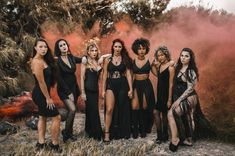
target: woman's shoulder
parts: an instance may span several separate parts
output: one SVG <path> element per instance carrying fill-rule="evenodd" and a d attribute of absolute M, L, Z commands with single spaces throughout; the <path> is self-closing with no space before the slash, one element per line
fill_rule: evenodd
<path fill-rule="evenodd" d="M 188 71 L 188 75 L 191 80 L 196 80 L 197 79 L 197 75 L 194 69 L 189 69 Z"/>

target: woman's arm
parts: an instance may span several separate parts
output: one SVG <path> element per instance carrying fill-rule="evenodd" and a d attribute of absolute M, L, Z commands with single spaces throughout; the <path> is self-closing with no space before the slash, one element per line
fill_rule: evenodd
<path fill-rule="evenodd" d="M 74 56 L 71 54 L 67 54 L 70 56 L 71 56 L 75 63 L 78 64 L 82 63 L 82 58 L 80 57 Z"/>
<path fill-rule="evenodd" d="M 169 92 L 167 105 L 169 109 L 170 108 L 172 103 L 172 98 L 173 86 L 173 82 L 175 71 L 174 67 L 170 66 L 169 67 Z"/>
<path fill-rule="evenodd" d="M 195 84 L 196 86 L 197 78 L 196 73 L 194 71 L 190 71 L 191 73 L 191 77 L 190 75 L 191 81 L 191 83 L 188 79 L 187 82 L 187 88 L 181 96 L 173 103 L 172 107 L 173 109 L 177 107 L 180 103 L 182 101 L 188 97 L 194 90 Z"/>
<path fill-rule="evenodd" d="M 42 92 L 45 98 L 46 98 L 47 106 L 49 109 L 53 109 L 53 107 L 55 107 L 53 100 L 52 100 L 48 91 L 47 88 L 44 78 L 44 74 L 43 71 L 45 67 L 44 68 L 44 63 L 42 61 L 38 60 L 36 60 L 36 59 L 32 61 L 32 71 L 34 75 L 35 75 L 37 80 L 39 84 L 40 89 Z"/>
<path fill-rule="evenodd" d="M 98 64 L 103 64 L 103 63 L 106 57 L 107 58 L 108 58 L 112 56 L 112 54 L 105 54 L 101 56 L 98 61 Z"/>
<path fill-rule="evenodd" d="M 85 88 L 85 84 L 84 86 L 85 82 L 85 74 L 86 66 L 87 65 L 81 64 L 81 98 L 84 100 L 86 100 Z"/>
<path fill-rule="evenodd" d="M 102 81 L 102 95 L 103 99 L 105 96 L 106 86 L 106 82 L 108 73 L 107 69 L 109 60 L 108 59 L 107 57 L 104 62 L 103 72 Z"/>
<path fill-rule="evenodd" d="M 152 62 L 151 67 L 151 71 L 153 74 L 154 75 L 157 77 L 157 72 L 160 64 L 155 58 Z"/>
<path fill-rule="evenodd" d="M 128 94 L 129 98 L 132 98 L 133 91 L 132 84 L 132 78 L 131 71 L 132 70 L 128 69 L 126 71 L 127 80 L 128 80 L 129 89 Z"/>
<path fill-rule="evenodd" d="M 187 88 L 183 94 L 179 97 L 179 100 L 182 101 L 188 97 L 194 90 L 195 86 L 197 82 L 197 78 L 196 73 L 192 70 L 188 71 L 190 72 L 189 76 L 191 80 L 191 83 L 188 79 L 187 82 Z"/>

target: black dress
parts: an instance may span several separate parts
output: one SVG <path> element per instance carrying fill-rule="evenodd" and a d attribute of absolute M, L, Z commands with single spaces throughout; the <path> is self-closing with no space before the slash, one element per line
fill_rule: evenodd
<path fill-rule="evenodd" d="M 81 63 L 81 60 L 83 59 L 73 56 L 72 54 L 68 54 L 68 59 L 71 66 L 71 68 L 65 63 L 64 62 L 61 57 L 58 57 L 58 60 L 59 74 L 57 86 L 57 91 L 59 96 L 62 101 L 68 99 L 68 95 L 72 93 L 74 97 L 74 101 L 76 104 L 79 95 L 81 93 L 78 85 L 75 73 L 76 71 L 76 64 Z"/>
<path fill-rule="evenodd" d="M 140 111 L 138 117 L 139 120 L 140 132 L 142 128 L 146 133 L 150 133 L 153 123 L 153 109 L 155 104 L 155 100 L 153 87 L 151 82 L 149 78 L 148 78 L 144 80 L 134 80 L 133 85 L 133 90 L 135 90 L 136 89 L 138 97 L 138 99 L 140 107 Z M 134 60 L 133 65 L 133 73 L 136 74 L 149 74 L 151 69 L 151 66 L 149 60 L 148 60 L 145 65 L 140 68 L 138 68 Z M 145 111 L 143 108 L 143 96 L 145 96 L 147 104 L 147 108 Z M 132 111 L 132 117 L 133 118 L 135 118 L 133 113 L 135 113 L 135 111 Z M 136 119 L 133 119 L 134 120 Z"/>
<path fill-rule="evenodd" d="M 167 104 L 169 96 L 169 79 L 170 75 L 169 71 L 169 67 L 168 67 L 164 70 L 161 73 L 160 70 L 160 65 L 157 75 L 158 75 L 157 92 L 157 97 L 156 108 L 159 112 L 159 113 L 162 113 L 162 117 L 161 119 L 160 114 L 158 116 L 160 122 L 161 123 L 157 124 L 157 131 L 158 139 L 164 141 L 168 140 L 168 124 L 167 115 L 168 109 Z"/>
<path fill-rule="evenodd" d="M 48 108 L 47 107 L 46 99 L 41 90 L 38 82 L 35 76 L 34 75 L 35 81 L 35 86 L 32 92 L 32 98 L 34 102 L 38 107 L 38 113 L 40 116 L 47 117 L 54 117 L 60 114 L 57 109 L 58 108 L 53 108 L 52 110 Z M 43 70 L 44 78 L 47 88 L 48 92 L 50 93 L 51 76 L 51 69 L 49 65 L 48 67 Z"/>
<path fill-rule="evenodd" d="M 156 109 L 160 112 L 167 113 L 168 109 L 167 107 L 167 103 L 169 94 L 169 68 L 168 66 L 165 70 L 160 73 L 160 71 L 159 69 L 157 75 L 158 75 L 157 92 L 157 96 Z M 160 70 L 160 67 L 159 68 Z"/>
<path fill-rule="evenodd" d="M 112 139 L 129 138 L 130 136 L 130 108 L 131 110 L 130 104 L 130 100 L 128 96 L 128 93 L 129 87 L 127 79 L 125 75 L 126 69 L 126 67 L 123 62 L 119 63 L 121 64 L 116 66 L 112 63 L 112 58 L 110 58 L 110 60 L 108 64 L 108 77 L 106 81 L 106 90 L 112 90 L 113 93 L 115 98 L 115 102 L 113 111 L 112 120 L 110 128 L 110 138 Z"/>
<path fill-rule="evenodd" d="M 98 102 L 99 96 L 99 92 L 98 81 L 100 73 L 101 70 L 97 71 L 87 68 L 85 72 L 85 84 L 84 82 L 86 97 L 86 102 L 85 100 L 86 106 L 86 111 L 85 130 L 89 137 L 100 140 L 102 137 L 102 129 L 100 120 Z"/>
<path fill-rule="evenodd" d="M 173 114 L 175 119 L 179 135 L 180 140 L 183 140 L 188 137 L 193 137 L 193 130 L 192 119 L 190 113 L 191 113 L 190 102 L 186 97 L 185 99 L 181 101 L 180 106 L 183 115 L 180 118 L 177 114 L 173 109 Z M 181 73 L 181 76 L 175 75 L 174 79 L 173 92 L 173 102 L 177 100 L 187 89 L 187 82 L 186 82 L 182 80 L 182 76 L 184 76 L 186 77 L 185 73 Z M 195 95 L 196 96 L 197 96 L 196 92 L 194 89 L 187 97 Z"/>

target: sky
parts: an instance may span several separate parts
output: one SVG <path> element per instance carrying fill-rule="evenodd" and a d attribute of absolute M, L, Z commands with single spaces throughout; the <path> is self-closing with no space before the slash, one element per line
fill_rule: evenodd
<path fill-rule="evenodd" d="M 175 7 L 178 7 L 183 5 L 192 6 L 192 5 L 195 6 L 199 5 L 199 4 L 205 7 L 206 8 L 212 8 L 214 10 L 219 10 L 223 9 L 227 11 L 228 13 L 232 13 L 235 14 L 235 0 L 171 0 L 167 7 L 167 10 L 169 10 Z"/>

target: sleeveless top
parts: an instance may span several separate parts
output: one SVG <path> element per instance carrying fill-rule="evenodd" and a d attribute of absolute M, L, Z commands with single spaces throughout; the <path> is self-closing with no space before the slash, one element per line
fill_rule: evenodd
<path fill-rule="evenodd" d="M 125 75 L 126 69 L 126 67 L 124 63 L 123 62 L 122 60 L 121 63 L 118 65 L 114 65 L 112 62 L 112 58 L 110 58 L 110 61 L 109 61 L 107 69 L 108 73 L 108 77 L 111 78 L 119 78 Z"/>
<path fill-rule="evenodd" d="M 49 66 L 43 69 L 44 76 L 44 80 L 46 84 L 48 92 L 50 90 L 51 80 L 52 72 L 51 71 L 51 67 Z M 36 89 L 40 90 L 41 93 L 41 90 L 42 89 L 40 89 L 38 81 L 35 75 L 33 75 L 35 80 L 35 89 Z"/>
<path fill-rule="evenodd" d="M 149 74 L 151 69 L 151 66 L 149 60 L 140 68 L 136 65 L 136 61 L 134 59 L 133 66 L 133 73 L 136 74 Z"/>

